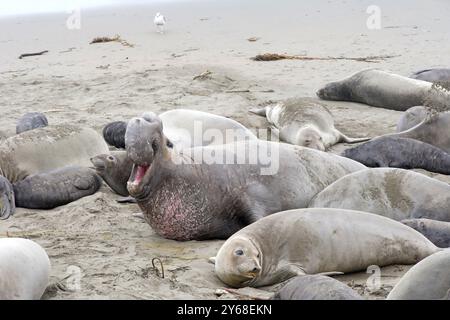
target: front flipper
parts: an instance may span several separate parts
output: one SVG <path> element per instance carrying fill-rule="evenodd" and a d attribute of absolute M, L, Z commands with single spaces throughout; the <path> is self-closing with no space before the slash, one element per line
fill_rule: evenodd
<path fill-rule="evenodd" d="M 249 110 L 249 112 L 260 116 L 264 116 L 265 118 L 266 114 L 266 107 L 262 108 L 253 108 Z"/>
<path fill-rule="evenodd" d="M 299 265 L 293 264 L 288 264 L 280 267 L 272 273 L 270 278 L 272 283 L 279 283 L 291 278 L 297 276 L 305 275 L 306 273 L 304 269 Z"/>
<path fill-rule="evenodd" d="M 210 257 L 208 260 L 208 262 L 215 265 L 216 261 L 216 257 Z"/>
<path fill-rule="evenodd" d="M 339 142 L 349 143 L 350 144 L 363 142 L 371 140 L 373 138 L 351 138 L 347 136 L 340 132 L 339 133 L 340 137 Z"/>

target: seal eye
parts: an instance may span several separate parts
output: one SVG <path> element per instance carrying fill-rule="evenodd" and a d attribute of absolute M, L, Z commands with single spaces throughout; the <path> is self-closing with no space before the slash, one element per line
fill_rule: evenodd
<path fill-rule="evenodd" d="M 108 160 L 110 161 L 114 161 L 114 157 L 110 156 L 108 156 Z"/>
<path fill-rule="evenodd" d="M 156 140 L 155 139 L 152 143 L 152 148 L 155 153 L 157 152 L 158 148 L 158 144 Z"/>
<path fill-rule="evenodd" d="M 240 256 L 242 256 L 244 254 L 243 250 L 239 249 L 235 251 L 235 255 Z"/>

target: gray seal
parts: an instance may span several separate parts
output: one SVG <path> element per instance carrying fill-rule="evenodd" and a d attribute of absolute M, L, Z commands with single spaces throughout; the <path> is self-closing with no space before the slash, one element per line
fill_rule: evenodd
<path fill-rule="evenodd" d="M 48 120 L 46 116 L 42 113 L 38 112 L 31 112 L 23 115 L 18 121 L 16 127 L 16 134 L 20 134 L 20 133 L 38 128 L 48 126 Z"/>
<path fill-rule="evenodd" d="M 434 83 L 443 82 L 449 82 L 450 80 L 450 69 L 446 68 L 433 68 L 429 69 L 426 69 L 418 71 L 414 73 L 410 76 L 410 78 Z"/>
<path fill-rule="evenodd" d="M 378 214 L 399 221 L 414 218 L 425 218 L 442 221 L 450 221 L 450 185 L 416 172 L 402 169 L 386 168 L 373 168 L 359 171 L 348 175 L 338 180 L 317 194 L 311 202 L 308 207 L 321 208 L 338 208 L 356 210 Z"/>
<path fill-rule="evenodd" d="M 128 124 L 125 140 L 127 153 L 134 165 L 127 187 L 130 195 L 136 199 L 148 223 L 160 235 L 166 238 L 177 240 L 200 240 L 216 238 L 224 239 L 245 226 L 271 213 L 293 208 L 305 207 L 313 196 L 337 179 L 349 173 L 366 168 L 352 160 L 312 149 L 260 140 L 240 141 L 234 144 L 218 145 L 188 149 L 178 152 L 167 147 L 162 121 L 156 115 L 146 114 L 144 118 L 133 118 Z"/>
<path fill-rule="evenodd" d="M 414 264 L 426 257 L 440 250 L 420 233 L 394 220 L 368 213 L 339 209 L 316 208 L 291 210 L 270 215 L 242 229 L 230 237 L 218 251 L 215 261 L 215 273 L 222 282 L 233 287 L 257 287 L 276 284 L 298 275 L 340 272 L 347 273 L 365 270 L 371 265 L 384 266 L 398 264 Z"/>
<path fill-rule="evenodd" d="M 432 90 L 433 83 L 412 79 L 381 70 L 373 69 L 367 69 L 359 72 L 351 76 L 340 81 L 332 82 L 317 91 L 317 96 L 322 99 L 326 100 L 349 101 L 364 103 L 372 106 L 390 109 L 400 111 L 405 111 L 410 107 L 422 105 L 426 102 L 433 104 L 434 100 L 442 101 L 438 94 Z"/>
<path fill-rule="evenodd" d="M 103 136 L 105 140 L 108 144 L 117 148 L 125 148 L 125 139 L 124 141 L 127 124 L 127 122 L 125 121 L 116 121 L 106 124 L 102 131 Z"/>
<path fill-rule="evenodd" d="M 400 221 L 404 224 L 416 230 L 421 233 L 437 246 L 442 248 L 446 248 L 450 247 L 450 222 L 446 222 L 434 220 L 426 219 L 409 219 Z"/>
<path fill-rule="evenodd" d="M 428 114 L 428 109 L 424 106 L 415 106 L 405 111 L 399 120 L 396 129 L 397 132 L 400 132 L 405 131 L 413 127 L 414 127 L 420 123 L 426 118 Z"/>
<path fill-rule="evenodd" d="M 385 136 L 373 140 L 353 148 L 345 150 L 341 155 L 359 162 L 369 167 L 390 167 L 408 169 L 413 169 L 418 168 L 433 172 L 450 175 L 450 155 L 441 149 L 426 143 L 417 140 L 392 136 Z"/>
<path fill-rule="evenodd" d="M 27 239 L 17 238 L 2 238 L 0 241 L 0 300 L 37 300 L 41 298 L 48 284 L 51 267 L 49 257 L 43 248 L 35 242 Z"/>
<path fill-rule="evenodd" d="M 328 276 L 318 275 L 304 275 L 295 277 L 291 280 L 278 291 L 273 298 L 273 300 L 362 300 L 362 297 L 356 292 L 348 286 L 343 283 Z"/>
<path fill-rule="evenodd" d="M 100 175 L 108 186 L 116 193 L 120 195 L 125 197 L 129 195 L 127 188 L 127 183 L 130 176 L 133 165 L 132 161 L 128 157 L 126 151 L 112 151 L 111 153 L 98 155 L 90 159 L 98 175 Z"/>
<path fill-rule="evenodd" d="M 98 191 L 101 186 L 102 180 L 92 169 L 80 167 L 66 167 L 46 173 L 42 173 L 30 176 L 13 184 L 16 206 L 19 207 L 37 209 L 51 209 L 77 200 L 83 197 L 91 195 Z"/>
<path fill-rule="evenodd" d="M 6 219 L 10 217 L 10 216 L 14 214 L 16 208 L 15 203 L 14 190 L 12 185 L 7 179 L 2 176 L 0 176 L 0 219 Z"/>
<path fill-rule="evenodd" d="M 387 297 L 388 300 L 450 300 L 450 251 L 449 249 L 436 253 L 419 262 L 408 271 L 393 288 Z"/>
<path fill-rule="evenodd" d="M 331 113 L 327 107 L 310 98 L 293 98 L 280 103 L 269 105 L 263 108 L 250 110 L 250 112 L 266 117 L 269 123 L 278 130 L 278 135 L 281 140 L 292 144 L 317 149 L 323 151 L 340 142 L 351 143 L 355 143 L 370 140 L 370 138 L 350 138 L 345 135 L 335 128 L 333 118 Z"/>

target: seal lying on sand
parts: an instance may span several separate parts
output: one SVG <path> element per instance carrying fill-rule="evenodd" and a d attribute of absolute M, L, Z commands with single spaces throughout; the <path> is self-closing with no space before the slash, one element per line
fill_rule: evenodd
<path fill-rule="evenodd" d="M 57 125 L 24 132 L 21 134 L 9 138 L 0 144 L 0 174 L 13 183 L 33 174 L 50 171 L 59 168 L 72 165 L 90 167 L 90 158 L 96 155 L 109 152 L 107 145 L 99 134 L 93 130 L 89 128 L 78 127 L 73 125 Z"/>
<path fill-rule="evenodd" d="M 127 183 L 130 176 L 133 165 L 132 161 L 127 157 L 127 151 L 113 151 L 108 154 L 104 154 L 98 155 L 90 159 L 96 171 L 103 179 L 113 191 L 120 195 L 125 196 L 129 195 L 127 188 Z"/>
<path fill-rule="evenodd" d="M 38 128 L 48 126 L 48 121 L 46 117 L 43 113 L 37 112 L 29 112 L 31 113 L 27 113 L 20 118 L 16 126 L 16 134 L 20 134 L 20 133 Z"/>
<path fill-rule="evenodd" d="M 215 260 L 215 271 L 220 280 L 231 287 L 242 287 L 246 286 L 257 287 L 278 283 L 298 275 L 340 272 L 346 273 L 364 270 L 370 265 L 385 266 L 395 264 L 413 264 L 440 250 L 421 234 L 399 222 L 377 215 L 349 210 L 317 208 L 319 209 L 299 209 L 277 213 L 264 218 L 242 229 L 229 238 L 219 250 Z"/>
<path fill-rule="evenodd" d="M 91 129 L 78 127 L 71 125 L 65 125 L 63 126 L 55 126 L 40 128 L 25 132 L 7 139 L 0 144 L 0 175 L 13 184 L 35 174 L 50 172 L 59 168 L 70 166 L 75 166 L 88 167 L 90 164 L 89 159 L 95 155 L 109 152 L 106 144 L 100 135 Z M 41 189 L 35 196 L 50 197 L 61 196 L 60 201 L 64 202 L 72 197 L 64 195 L 64 192 L 71 190 L 72 187 L 68 187 L 60 192 L 53 195 L 46 194 L 54 189 L 48 184 L 49 189 Z M 63 183 L 58 176 L 49 179 L 44 176 L 39 176 L 30 181 L 35 188 L 39 182 L 48 181 Z M 11 202 L 9 206 L 4 205 L 0 209 L 3 217 L 10 216 L 13 212 L 8 212 L 7 208 L 13 209 Z M 49 203 L 58 203 L 54 197 Z M 44 209 L 48 204 L 44 201 Z"/>
<path fill-rule="evenodd" d="M 302 276 L 298 276 L 289 281 L 282 289 L 277 292 L 273 298 L 273 300 L 362 300 L 362 297 L 356 292 L 348 286 L 341 282 L 330 277 L 321 275 L 304 275 Z"/>
<path fill-rule="evenodd" d="M 323 151 L 339 142 L 354 143 L 370 140 L 370 138 L 349 138 L 334 127 L 334 121 L 331 113 L 326 107 L 309 98 L 294 98 L 278 104 L 270 105 L 260 109 L 252 109 L 250 112 L 266 117 L 269 123 L 275 127 L 281 140 L 296 145 L 317 149 Z"/>
<path fill-rule="evenodd" d="M 46 288 L 49 280 L 50 268 L 51 268 L 48 256 L 44 249 L 36 243 L 30 240 L 19 238 L 2 238 L 0 241 L 0 300 L 31 300 L 40 299 Z"/>
<path fill-rule="evenodd" d="M 382 135 L 384 137 L 388 136 L 393 137 L 409 138 L 421 141 L 430 144 L 450 153 L 450 132 L 448 129 L 450 126 L 450 112 L 442 112 L 431 116 L 431 115 L 415 126 L 405 131 L 395 133 Z"/>
<path fill-rule="evenodd" d="M 15 207 L 15 202 L 13 186 L 11 184 L 7 179 L 2 176 L 0 176 L 0 219 L 6 219 L 10 217 L 10 215 L 14 214 L 16 206 Z"/>
<path fill-rule="evenodd" d="M 450 69 L 446 68 L 435 68 L 431 69 L 427 69 L 418 71 L 411 75 L 410 78 L 425 81 L 436 83 L 437 82 L 449 82 L 450 80 Z"/>
<path fill-rule="evenodd" d="M 424 106 L 415 106 L 405 111 L 399 120 L 397 126 L 396 131 L 399 132 L 405 131 L 417 125 L 423 121 L 427 116 L 428 115 L 428 111 L 426 107 Z"/>
<path fill-rule="evenodd" d="M 351 101 L 364 103 L 372 106 L 390 109 L 400 111 L 404 111 L 411 107 L 422 105 L 427 101 L 432 104 L 434 99 L 439 99 L 441 98 L 433 96 L 437 94 L 431 90 L 433 84 L 429 82 L 412 79 L 380 70 L 374 69 L 370 69 L 361 71 L 343 80 L 329 83 L 317 92 L 318 97 L 325 100 Z"/>
<path fill-rule="evenodd" d="M 167 147 L 161 120 L 156 115 L 146 114 L 144 118 L 134 118 L 128 124 L 125 141 L 128 157 L 135 163 L 128 183 L 128 191 L 137 201 L 148 223 L 160 235 L 166 238 L 178 240 L 199 240 L 217 238 L 226 238 L 243 227 L 271 213 L 292 208 L 305 207 L 313 196 L 337 179 L 349 173 L 366 168 L 362 165 L 349 159 L 307 148 L 258 140 L 222 145 L 186 149 L 179 153 Z"/>
<path fill-rule="evenodd" d="M 416 230 L 421 233 L 437 246 L 442 248 L 446 248 L 450 247 L 450 222 L 446 222 L 427 219 L 408 219 L 400 221 L 404 224 Z"/>
<path fill-rule="evenodd" d="M 444 250 L 444 251 L 436 253 L 424 259 L 414 266 L 402 277 L 389 294 L 387 298 L 389 300 L 450 300 L 450 250 Z"/>
<path fill-rule="evenodd" d="M 20 207 L 36 209 L 51 209 L 77 200 L 83 197 L 91 195 L 98 191 L 101 186 L 102 180 L 91 168 L 75 167 L 66 167 L 46 173 L 42 173 L 30 176 L 13 184 L 16 206 Z"/>
<path fill-rule="evenodd" d="M 441 149 L 426 143 L 417 140 L 392 136 L 384 136 L 373 140 L 353 148 L 345 150 L 341 155 L 359 162 L 369 167 L 391 167 L 409 169 L 420 168 L 432 172 L 440 173 L 450 175 L 450 155 Z"/>
<path fill-rule="evenodd" d="M 425 218 L 442 221 L 450 221 L 450 185 L 416 172 L 401 169 L 383 168 L 362 170 L 348 175 L 338 180 L 316 195 L 308 207 L 323 208 L 338 208 L 364 211 L 384 216 L 399 221 L 412 218 Z"/>
<path fill-rule="evenodd" d="M 244 140 L 256 140 L 257 138 L 253 133 L 237 121 L 221 116 L 195 110 L 179 109 L 164 112 L 158 116 L 164 124 L 164 135 L 168 138 L 169 148 L 171 143 L 178 148 L 188 148 L 197 146 L 218 145 Z M 117 121 L 106 125 L 103 130 L 104 139 L 109 144 L 123 149 L 125 145 L 125 134 L 127 122 L 121 121 Z"/>

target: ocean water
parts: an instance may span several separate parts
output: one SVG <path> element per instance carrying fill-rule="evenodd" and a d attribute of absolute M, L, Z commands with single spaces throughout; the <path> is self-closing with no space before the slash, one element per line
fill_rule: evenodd
<path fill-rule="evenodd" d="M 0 0 L 0 16 L 11 16 L 31 14 L 51 13 L 66 12 L 70 12 L 77 9 L 81 10 L 109 6 L 156 3 L 159 2 L 171 2 L 190 1 L 188 0 Z"/>

